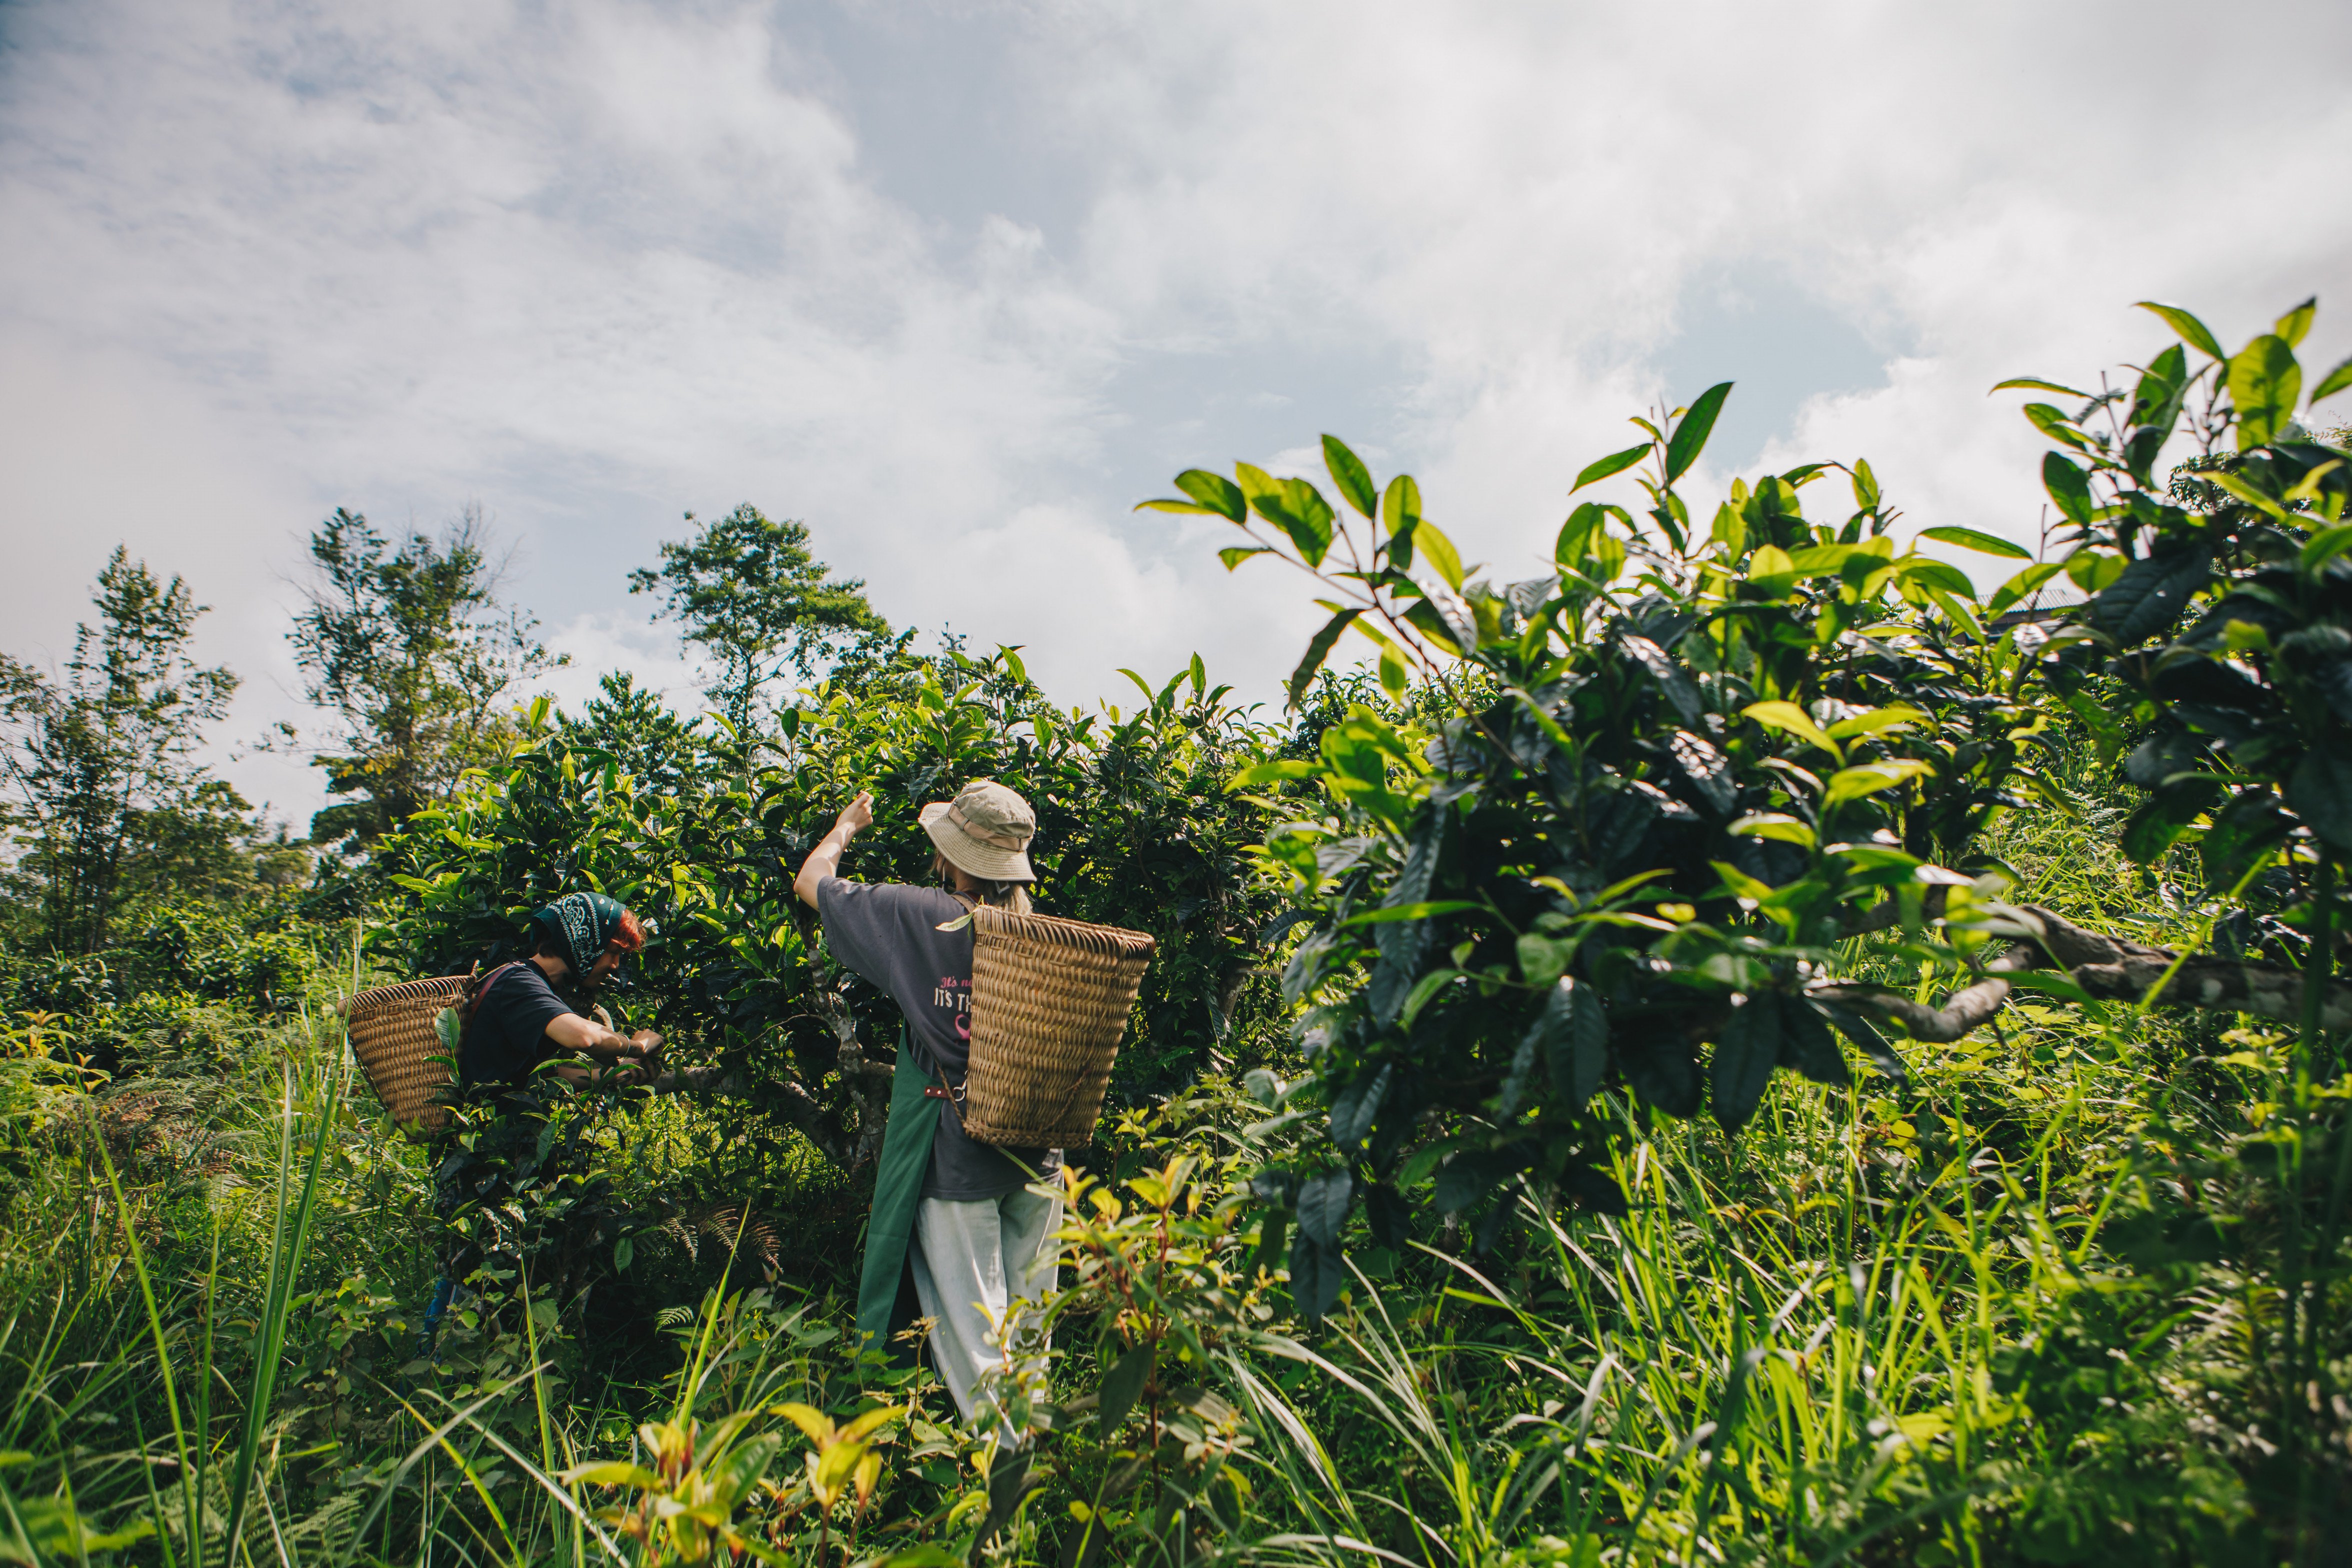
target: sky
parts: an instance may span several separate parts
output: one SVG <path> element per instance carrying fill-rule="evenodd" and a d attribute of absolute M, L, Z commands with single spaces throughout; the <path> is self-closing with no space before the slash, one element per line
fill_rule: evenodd
<path fill-rule="evenodd" d="M 745 501 L 809 525 L 818 552 L 895 622 L 1013 646 L 1060 701 L 1119 700 L 1122 667 L 1163 676 L 1200 651 L 1215 679 L 1271 700 L 1318 617 L 1303 578 L 1218 563 L 1230 524 L 1130 510 L 1190 466 L 1310 473 L 1322 432 L 1422 482 L 1427 514 L 1503 579 L 1532 574 L 1546 558 L 1580 466 L 1634 439 L 1624 416 L 1728 378 L 1738 384 L 1689 493 L 1704 506 L 1736 475 L 1866 456 L 1910 528 L 1951 523 L 2035 542 L 2040 443 L 1993 382 L 2025 374 L 2081 384 L 2169 341 L 2137 300 L 2188 304 L 2233 346 L 2316 292 L 2307 365 L 2352 350 L 2352 7 L 2335 3 L 1781 4 L 965 4 L 230 0 L 0 0 L 0 650 L 62 663 L 94 574 L 119 542 L 210 605 L 197 649 L 246 679 L 213 754 L 249 797 L 299 825 L 321 801 L 314 770 L 257 744 L 281 720 L 317 733 L 285 636 L 311 530 L 337 506 L 432 531 L 476 505 L 513 551 L 505 588 L 574 661 L 550 688 L 573 704 L 620 667 L 693 704 L 697 672 L 625 578 L 688 524 Z"/>

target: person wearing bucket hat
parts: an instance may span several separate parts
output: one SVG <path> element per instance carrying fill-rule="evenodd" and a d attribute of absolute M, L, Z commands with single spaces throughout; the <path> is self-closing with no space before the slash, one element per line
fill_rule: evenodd
<path fill-rule="evenodd" d="M 1059 1170 L 1061 1150 L 992 1147 L 968 1137 L 950 1097 L 968 1064 L 973 944 L 970 910 L 982 901 L 1025 913 L 1035 872 L 1027 852 L 1036 830 L 1035 813 L 1018 793 L 993 780 L 965 783 L 951 800 L 923 805 L 917 817 L 933 847 L 936 886 L 859 882 L 838 876 L 840 858 L 852 838 L 872 822 L 872 796 L 859 794 L 809 856 L 794 883 L 797 895 L 819 911 L 828 950 L 839 963 L 895 998 L 905 1016 L 861 1279 L 857 1322 L 865 1343 L 882 1345 L 911 1317 L 907 1296 L 933 1324 L 928 1342 L 935 1366 L 968 1422 L 981 1371 L 1001 1361 L 997 1331 L 1014 1299 L 1036 1300 L 1051 1286 L 1061 1202 L 1029 1190 Z"/>

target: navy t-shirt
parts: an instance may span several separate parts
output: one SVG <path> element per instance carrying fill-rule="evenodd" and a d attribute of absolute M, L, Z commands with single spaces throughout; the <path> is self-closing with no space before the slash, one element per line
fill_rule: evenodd
<path fill-rule="evenodd" d="M 476 1013 L 466 1030 L 460 1052 L 461 1078 L 468 1089 L 492 1086 L 524 1086 L 537 1064 L 567 1052 L 544 1032 L 554 1018 L 580 1011 L 562 997 L 536 963 L 522 962 L 509 964 L 493 975 L 479 997 Z"/>
<path fill-rule="evenodd" d="M 918 1063 L 943 1072 L 950 1084 L 962 1081 L 969 1057 L 973 935 L 968 924 L 948 932 L 937 927 L 963 920 L 967 903 L 943 889 L 825 878 L 818 881 L 818 905 L 827 948 L 839 963 L 895 998 L 908 1022 Z M 944 1101 L 922 1195 L 951 1201 L 990 1200 L 1020 1191 L 1033 1179 L 1023 1167 L 1043 1173 L 1060 1167 L 1062 1151 L 1027 1148 L 1002 1149 L 975 1142 L 965 1131 L 953 1108 Z"/>

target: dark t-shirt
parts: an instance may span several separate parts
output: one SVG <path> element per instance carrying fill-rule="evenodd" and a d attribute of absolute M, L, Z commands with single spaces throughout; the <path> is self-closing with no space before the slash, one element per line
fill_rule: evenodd
<path fill-rule="evenodd" d="M 964 901 L 941 889 L 826 878 L 818 882 L 818 906 L 828 950 L 841 963 L 894 997 L 908 1020 L 917 1062 L 944 1074 L 950 1083 L 961 1082 L 969 1058 L 971 980 L 974 938 L 968 924 L 950 932 L 936 928 L 962 919 L 969 910 Z M 923 1196 L 955 1201 L 990 1200 L 1021 1190 L 1032 1180 L 1024 1166 L 1042 1174 L 1061 1165 L 1061 1150 L 999 1149 L 974 1142 L 966 1134 L 953 1109 L 943 1100 Z"/>
<path fill-rule="evenodd" d="M 491 978 L 465 1032 L 460 1056 L 461 1077 L 468 1089 L 497 1085 L 523 1086 L 539 1062 L 566 1053 L 544 1033 L 550 1021 L 579 1010 L 563 999 L 536 964 L 526 962 L 510 964 Z"/>

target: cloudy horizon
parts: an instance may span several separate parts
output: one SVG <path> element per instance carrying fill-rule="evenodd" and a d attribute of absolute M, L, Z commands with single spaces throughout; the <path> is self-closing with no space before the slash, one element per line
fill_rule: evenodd
<path fill-rule="evenodd" d="M 625 580 L 685 524 L 745 501 L 809 524 L 817 552 L 897 623 L 1013 645 L 1058 701 L 1118 700 L 1119 667 L 1169 672 L 1199 650 L 1218 679 L 1271 698 L 1315 612 L 1291 582 L 1217 564 L 1223 524 L 1130 510 L 1187 466 L 1305 464 L 1321 432 L 1343 435 L 1382 473 L 1409 469 L 1466 554 L 1517 576 L 1545 557 L 1577 468 L 1627 441 L 1624 416 L 1727 378 L 1738 384 L 1694 492 L 1803 459 L 1868 458 L 1910 527 L 1956 523 L 2032 542 L 2041 522 L 2034 434 L 1989 386 L 2007 374 L 2090 377 L 2166 341 L 2135 300 L 2189 304 L 2233 346 L 2315 290 L 2322 307 L 2305 362 L 2329 365 L 2349 348 L 2352 9 L 2318 5 L 1906 7 L 1852 0 L 1787 6 L 935 4 L 324 4 L 37 0 L 0 6 L 0 208 L 9 233 L 0 331 L 5 652 L 61 662 L 94 574 L 119 542 L 210 604 L 198 650 L 247 680 L 217 746 L 226 775 L 299 826 L 321 801 L 312 769 L 249 748 L 277 721 L 309 724 L 284 635 L 309 531 L 339 505 L 429 531 L 478 505 L 517 551 L 509 592 L 575 660 L 551 688 L 575 703 L 605 668 L 628 668 L 689 701 L 693 672 Z"/>

